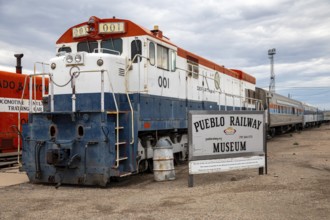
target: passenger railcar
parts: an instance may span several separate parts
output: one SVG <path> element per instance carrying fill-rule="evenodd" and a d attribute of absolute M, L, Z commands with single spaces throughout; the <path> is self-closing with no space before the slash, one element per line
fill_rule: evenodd
<path fill-rule="evenodd" d="M 323 121 L 323 112 L 318 109 L 318 108 L 305 103 L 303 103 L 304 113 L 304 128 L 308 128 L 318 126 L 320 126 Z"/>
<path fill-rule="evenodd" d="M 22 147 L 19 136 L 21 129 L 21 125 L 28 122 L 28 113 L 31 107 L 32 106 L 34 111 L 43 111 L 42 98 L 42 93 L 41 89 L 42 85 L 42 78 L 37 78 L 32 81 L 33 93 L 34 99 L 33 104 L 30 106 L 29 101 L 29 95 L 30 81 L 28 75 L 25 74 L 2 71 L 0 71 L 0 141 L 0 153 L 16 152 L 15 151 Z"/>
<path fill-rule="evenodd" d="M 50 90 L 48 111 L 29 114 L 29 122 L 24 128 L 23 166 L 31 182 L 44 182 L 95 185 L 106 185 L 110 177 L 119 177 L 129 175 L 150 168 L 154 145 L 160 137 L 167 137 L 171 140 L 176 158 L 185 159 L 187 152 L 187 111 L 192 110 L 222 110 L 255 109 L 255 102 L 252 95 L 255 90 L 255 78 L 245 72 L 229 69 L 194 54 L 175 45 L 156 27 L 150 31 L 128 20 L 114 18 L 108 19 L 100 19 L 93 16 L 86 22 L 77 25 L 67 30 L 56 42 L 56 56 L 50 60 Z"/>
<path fill-rule="evenodd" d="M 323 111 L 323 121 L 327 123 L 330 121 L 330 111 Z"/>
<path fill-rule="evenodd" d="M 268 129 L 269 135 L 273 136 L 276 134 L 280 134 L 293 129 L 302 129 L 304 124 L 304 110 L 303 106 L 301 102 L 278 94 L 270 92 L 260 88 L 256 88 L 256 98 L 261 100 L 264 105 L 264 109 L 267 109 L 268 117 Z"/>

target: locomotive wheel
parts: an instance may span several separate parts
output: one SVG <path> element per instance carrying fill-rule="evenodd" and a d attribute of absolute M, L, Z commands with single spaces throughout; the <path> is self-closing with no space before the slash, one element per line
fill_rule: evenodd
<path fill-rule="evenodd" d="M 138 170 L 139 168 L 139 173 L 140 173 L 144 172 L 148 170 L 149 165 L 148 161 L 144 160 L 142 160 L 141 162 L 140 160 L 138 167 L 139 167 Z"/>
<path fill-rule="evenodd" d="M 153 173 L 153 159 L 148 159 L 148 165 L 147 172 L 152 173 Z"/>
<path fill-rule="evenodd" d="M 276 132 L 275 128 L 271 128 L 269 134 L 270 132 L 270 136 L 273 137 L 275 136 Z"/>

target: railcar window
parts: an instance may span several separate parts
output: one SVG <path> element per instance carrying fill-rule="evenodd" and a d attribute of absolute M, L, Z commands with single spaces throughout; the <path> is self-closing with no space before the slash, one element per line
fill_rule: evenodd
<path fill-rule="evenodd" d="M 171 51 L 171 71 L 174 72 L 176 71 L 176 55 L 175 51 Z"/>
<path fill-rule="evenodd" d="M 105 50 L 101 51 L 104 53 L 114 54 L 116 55 L 121 54 L 123 49 L 122 48 L 122 40 L 121 38 L 115 39 L 109 38 L 111 39 L 105 40 L 104 39 L 101 43 L 101 48 Z"/>
<path fill-rule="evenodd" d="M 246 102 L 250 104 L 254 104 L 255 102 L 256 94 L 255 96 L 255 91 L 254 91 L 250 89 L 245 89 Z"/>
<path fill-rule="evenodd" d="M 152 42 L 150 42 L 149 45 L 149 61 L 151 65 L 155 65 L 155 44 Z"/>
<path fill-rule="evenodd" d="M 169 49 L 160 45 L 157 45 L 157 67 L 167 70 L 169 70 Z"/>
<path fill-rule="evenodd" d="M 78 43 L 77 47 L 77 51 L 79 52 L 84 51 L 90 53 L 91 53 L 96 49 L 98 48 L 98 43 L 95 41 L 84 41 L 86 42 L 82 42 Z"/>
<path fill-rule="evenodd" d="M 134 58 L 137 54 L 142 55 L 142 44 L 140 40 L 133 40 L 131 43 L 131 59 L 133 60 Z M 141 60 L 140 56 L 139 58 L 137 58 L 132 62 L 136 63 L 141 61 Z"/>
<path fill-rule="evenodd" d="M 62 52 L 71 53 L 72 51 L 70 47 L 62 47 L 58 49 L 58 52 Z"/>

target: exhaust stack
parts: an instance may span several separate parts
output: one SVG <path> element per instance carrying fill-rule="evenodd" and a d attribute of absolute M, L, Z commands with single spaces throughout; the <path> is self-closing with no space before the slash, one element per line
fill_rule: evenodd
<path fill-rule="evenodd" d="M 21 74 L 22 74 L 22 71 L 21 60 L 24 55 L 25 54 L 16 54 L 13 56 L 15 56 L 17 60 L 16 63 L 17 63 L 16 66 L 16 73 Z"/>

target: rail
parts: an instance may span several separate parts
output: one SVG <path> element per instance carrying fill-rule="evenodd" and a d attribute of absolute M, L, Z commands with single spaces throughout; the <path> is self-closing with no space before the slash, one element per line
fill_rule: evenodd
<path fill-rule="evenodd" d="M 103 70 L 90 70 L 80 71 L 80 70 L 72 72 L 71 78 L 67 84 L 70 82 L 71 82 L 72 90 L 72 98 L 71 96 L 72 102 L 72 112 L 76 112 L 76 96 L 75 87 L 76 83 L 75 79 L 79 76 L 80 73 L 91 73 L 100 72 L 101 74 L 101 96 L 100 100 L 101 106 L 101 112 L 103 112 L 105 111 L 104 102 L 104 98 L 105 94 L 104 89 L 104 72 L 108 72 L 109 71 L 105 70 L 101 69 Z M 112 87 L 111 80 L 110 82 L 110 86 L 112 90 L 112 93 L 114 100 L 116 106 L 116 101 Z"/>
<path fill-rule="evenodd" d="M 36 100 L 37 96 L 36 87 L 36 79 L 37 76 L 42 76 L 42 97 L 46 96 L 45 95 L 45 82 L 44 77 L 47 76 L 49 77 L 49 84 L 50 90 L 49 94 L 50 98 L 50 112 L 54 112 L 54 85 L 61 87 L 68 85 L 71 81 L 72 93 L 72 112 L 76 112 L 76 93 L 75 89 L 76 83 L 76 78 L 82 73 L 90 73 L 101 72 L 101 96 L 100 100 L 101 104 L 101 112 L 105 112 L 105 107 L 104 100 L 105 96 L 104 79 L 104 73 L 109 71 L 105 70 L 92 70 L 80 71 L 80 70 L 70 73 L 71 77 L 69 81 L 62 85 L 59 84 L 54 81 L 52 74 L 48 73 L 44 73 L 44 65 L 43 68 L 43 73 L 36 73 L 36 64 L 49 65 L 41 62 L 36 62 L 34 68 L 34 75 L 28 75 L 25 77 L 23 90 L 21 98 L 21 104 L 23 104 L 24 92 L 26 88 L 27 84 L 27 79 L 29 76 L 29 113 L 32 113 L 36 111 Z M 115 95 L 112 83 L 109 75 L 109 84 L 114 102 L 115 107 L 116 111 L 116 123 L 119 127 L 119 109 L 117 101 Z M 132 128 L 132 135 L 131 139 L 130 144 L 134 144 L 134 112 L 130 98 L 127 91 L 126 94 L 131 112 Z M 117 162 L 116 166 L 119 166 L 119 142 L 120 144 L 119 137 L 119 129 L 116 129 L 116 136 L 117 158 L 116 162 Z M 19 123 L 18 130 L 22 129 L 21 128 Z M 20 122 L 20 111 L 18 116 Z M 130 67 L 126 71 L 126 76 Z M 22 109 L 20 105 L 20 110 Z M 20 145 L 18 149 L 20 150 Z"/>
<path fill-rule="evenodd" d="M 34 65 L 34 71 L 33 75 L 26 75 L 24 79 L 24 83 L 21 96 L 19 109 L 18 114 L 18 122 L 17 126 L 18 140 L 18 148 L 17 152 L 19 156 L 20 155 L 21 141 L 21 132 L 20 134 L 21 128 L 21 111 L 23 103 L 25 88 L 26 90 L 27 80 L 28 76 L 30 78 L 29 83 L 29 113 L 31 113 L 33 100 L 36 105 L 36 94 L 37 94 L 36 90 L 36 86 L 32 86 L 37 84 L 36 83 L 36 76 L 42 76 L 42 97 L 44 97 L 46 93 L 45 92 L 45 76 L 50 76 L 50 74 L 49 73 L 45 73 L 45 65 L 49 65 L 49 64 L 42 62 L 35 62 Z M 41 64 L 42 66 L 42 73 L 37 73 L 36 74 L 37 64 Z M 17 160 L 17 161 L 20 167 L 21 165 L 20 158 L 18 155 Z M 34 100 L 33 98 L 32 91 L 34 91 Z M 33 83 L 32 81 L 33 77 L 34 79 Z"/>
<path fill-rule="evenodd" d="M 134 142 L 134 112 L 131 101 L 129 96 L 128 79 L 128 73 L 129 71 L 132 67 L 134 62 L 138 57 L 141 58 L 143 58 L 148 60 L 150 59 L 146 57 L 139 54 L 136 54 L 133 58 L 130 63 L 125 70 L 125 74 L 124 72 L 125 78 L 125 92 L 127 97 L 131 112 L 132 126 L 132 138 L 130 144 L 133 144 Z M 139 58 L 138 66 L 138 74 L 140 77 L 140 64 L 141 62 Z"/>
<path fill-rule="evenodd" d="M 100 72 L 101 74 L 101 112 L 105 112 L 104 96 L 105 98 L 104 85 L 104 73 L 109 71 L 101 69 L 103 70 L 96 70 L 76 71 L 72 73 L 72 92 L 73 90 L 72 99 L 72 111 L 74 112 L 76 111 L 75 102 L 76 98 L 75 93 L 75 78 L 79 76 L 79 74 L 84 73 L 91 73 Z M 114 102 L 116 113 L 116 126 L 119 127 L 119 116 L 120 112 L 113 87 L 113 86 L 110 79 L 110 74 L 109 76 L 109 84 Z M 115 168 L 119 167 L 119 160 L 120 162 L 119 153 L 120 142 L 119 137 L 119 129 L 116 129 L 116 163 Z"/>
<path fill-rule="evenodd" d="M 21 98 L 21 104 L 22 106 L 23 102 L 24 93 L 27 83 L 27 79 L 29 76 L 29 84 L 30 82 L 29 91 L 29 113 L 35 112 L 36 107 L 35 105 L 33 109 L 33 103 L 36 104 L 36 85 L 36 77 L 39 76 L 43 77 L 48 76 L 50 80 L 49 79 L 50 95 L 50 111 L 54 113 L 54 85 L 61 87 L 68 85 L 71 81 L 72 91 L 72 112 L 76 112 L 76 94 L 75 90 L 76 82 L 76 78 L 82 73 L 93 73 L 97 72 L 101 73 L 101 96 L 100 100 L 101 104 L 101 112 L 105 112 L 105 105 L 104 100 L 105 96 L 104 79 L 104 73 L 109 71 L 105 70 L 90 70 L 82 71 L 78 70 L 71 73 L 71 77 L 69 81 L 62 85 L 59 84 L 54 81 L 52 74 L 48 73 L 36 73 L 36 67 L 34 75 L 27 75 L 25 78 L 23 90 Z M 115 107 L 116 111 L 116 125 L 119 126 L 119 109 L 112 84 L 109 75 L 109 84 L 114 102 Z M 120 144 L 119 137 L 119 129 L 116 129 L 116 148 L 117 152 L 116 167 L 120 166 L 119 165 L 119 142 Z M 132 138 L 131 144 L 135 143 L 134 142 L 134 118 L 132 118 Z M 45 91 L 44 79 L 43 81 L 42 88 L 42 93 L 44 97 Z M 127 95 L 131 111 L 133 112 L 132 104 L 129 97 Z M 19 122 L 18 128 L 20 132 L 20 123 Z M 18 115 L 20 122 L 20 111 Z M 135 115 L 132 112 L 132 117 Z M 21 110 L 21 105 L 20 109 Z"/>
<path fill-rule="evenodd" d="M 225 110 L 227 110 L 227 100 L 228 98 L 232 98 L 233 107 L 236 108 L 235 103 L 235 99 L 239 99 L 239 107 L 241 111 L 243 107 L 247 109 L 256 109 L 263 110 L 261 100 L 250 97 L 245 97 L 241 95 L 237 95 L 231 94 L 221 90 L 221 88 L 218 89 L 220 90 L 213 90 L 214 93 L 218 93 L 219 95 L 219 111 L 220 109 L 220 102 L 221 104 L 220 97 L 222 95 L 224 95 L 224 102 Z M 181 70 L 185 72 L 187 77 L 192 77 L 197 74 L 197 75 L 203 77 L 205 80 L 208 87 L 207 79 L 214 81 L 215 81 L 214 77 L 210 77 L 205 75 L 205 74 L 193 71 L 193 68 L 190 70 L 178 67 L 176 67 L 176 69 Z M 197 66 L 192 64 L 187 64 L 193 66 Z M 204 70 L 208 70 L 209 69 L 203 68 Z"/>
<path fill-rule="evenodd" d="M 95 48 L 93 51 L 93 53 L 98 53 L 98 51 L 101 51 L 101 53 L 104 53 L 104 51 L 112 52 L 109 54 L 120 55 L 120 52 L 118 51 L 106 48 L 102 48 L 98 49 L 100 48 Z"/>

